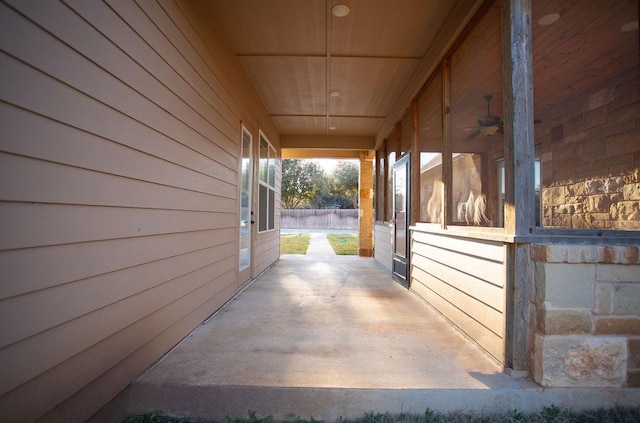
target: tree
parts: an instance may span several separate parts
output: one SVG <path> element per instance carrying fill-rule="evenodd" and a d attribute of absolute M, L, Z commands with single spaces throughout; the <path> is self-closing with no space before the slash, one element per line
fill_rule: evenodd
<path fill-rule="evenodd" d="M 327 178 L 324 172 L 318 163 L 309 160 L 287 159 L 283 159 L 282 164 L 281 203 L 283 208 L 288 209 L 293 209 L 307 206 L 319 191 L 321 182 Z"/>
<path fill-rule="evenodd" d="M 319 193 L 313 200 L 311 204 L 311 208 L 318 209 L 334 208 L 345 209 L 353 209 L 355 208 L 352 200 L 343 195 L 338 194 L 334 194 L 327 192 Z"/>
<path fill-rule="evenodd" d="M 333 194 L 342 195 L 350 199 L 353 203 L 354 208 L 358 208 L 359 180 L 359 174 L 360 172 L 359 165 L 353 161 L 338 161 L 332 174 L 334 186 L 333 190 Z"/>

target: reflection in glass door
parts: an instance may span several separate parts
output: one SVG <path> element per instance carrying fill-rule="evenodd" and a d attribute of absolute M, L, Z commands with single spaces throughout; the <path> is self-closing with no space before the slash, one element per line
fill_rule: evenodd
<path fill-rule="evenodd" d="M 239 267 L 240 271 L 249 268 L 251 261 L 251 222 L 252 224 L 251 197 L 252 163 L 251 156 L 252 136 L 243 125 L 242 130 L 242 146 L 241 169 L 241 186 L 240 209 L 240 220 L 239 224 L 240 228 L 239 241 Z M 243 282 L 250 277 L 250 270 L 248 275 L 239 282 Z"/>
<path fill-rule="evenodd" d="M 394 164 L 393 170 L 394 216 L 393 215 L 394 229 L 393 272 L 394 278 L 404 286 L 409 286 L 409 235 L 408 231 L 410 220 L 409 212 L 410 208 L 410 200 L 408 194 L 410 191 L 409 185 L 410 181 L 410 156 L 407 155 Z"/>

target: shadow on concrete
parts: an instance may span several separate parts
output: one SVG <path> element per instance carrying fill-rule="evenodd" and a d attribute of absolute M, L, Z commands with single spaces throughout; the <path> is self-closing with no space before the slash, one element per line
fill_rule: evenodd
<path fill-rule="evenodd" d="M 463 337 L 412 293 L 393 281 L 389 273 L 371 259 L 352 256 L 284 256 L 210 320 L 195 331 L 164 359 L 129 388 L 127 399 L 130 413 L 160 410 L 170 414 L 222 421 L 228 416 L 247 416 L 247 410 L 284 419 L 292 415 L 331 421 L 361 417 L 366 411 L 422 413 L 428 408 L 444 412 L 458 410 L 483 411 L 536 410 L 552 404 L 589 405 L 612 397 L 606 390 L 543 390 L 527 380 L 511 378 L 478 348 Z"/>

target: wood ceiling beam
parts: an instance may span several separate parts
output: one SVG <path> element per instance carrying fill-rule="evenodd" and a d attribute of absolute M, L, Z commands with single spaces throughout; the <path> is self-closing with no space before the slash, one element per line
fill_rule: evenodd
<path fill-rule="evenodd" d="M 284 148 L 282 150 L 282 158 L 285 159 L 353 159 L 359 159 L 361 151 L 359 150 L 352 150 L 320 149 L 306 149 Z"/>
<path fill-rule="evenodd" d="M 323 149 L 346 150 L 372 150 L 374 147 L 374 137 L 358 136 L 312 136 L 302 135 L 298 136 L 292 135 L 283 135 L 280 140 L 280 144 L 283 149 L 289 148 L 298 149 Z"/>

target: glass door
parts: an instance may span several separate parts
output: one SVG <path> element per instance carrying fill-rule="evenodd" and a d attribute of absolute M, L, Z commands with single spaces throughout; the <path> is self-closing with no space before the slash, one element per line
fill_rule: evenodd
<path fill-rule="evenodd" d="M 253 222 L 252 199 L 252 155 L 252 137 L 248 130 L 243 126 L 242 133 L 241 170 L 240 171 L 241 179 L 240 184 L 241 190 L 240 194 L 239 231 L 239 283 L 242 284 L 251 277 L 251 226 Z"/>
<path fill-rule="evenodd" d="M 410 209 L 410 199 L 408 194 L 410 191 L 410 156 L 406 155 L 394 164 L 393 171 L 393 211 L 394 239 L 392 272 L 395 279 L 403 285 L 409 287 L 409 233 L 410 217 L 409 213 Z"/>

